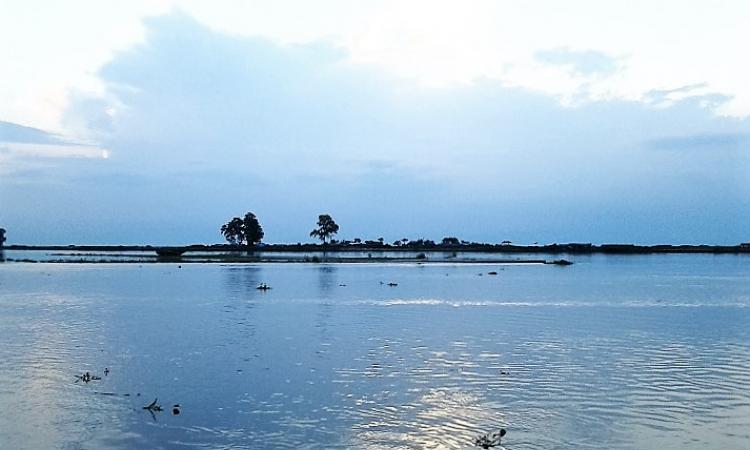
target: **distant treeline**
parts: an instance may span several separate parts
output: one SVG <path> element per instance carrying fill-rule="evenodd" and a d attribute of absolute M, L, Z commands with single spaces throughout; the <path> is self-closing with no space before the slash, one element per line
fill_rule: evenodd
<path fill-rule="evenodd" d="M 602 253 L 611 254 L 681 253 L 750 253 L 750 242 L 732 246 L 702 245 L 652 245 L 648 246 L 631 244 L 591 244 L 573 243 L 538 245 L 525 245 L 482 243 L 461 241 L 457 243 L 444 240 L 438 243 L 425 239 L 390 244 L 376 240 L 354 241 L 334 241 L 326 243 L 262 244 L 240 247 L 230 244 L 218 244 L 206 245 L 200 244 L 184 246 L 128 246 L 122 245 L 110 246 L 88 245 L 46 246 L 13 245 L 4 247 L 8 250 L 64 250 L 109 252 L 116 251 L 155 251 L 161 249 L 172 249 L 187 252 L 222 252 L 243 250 L 247 249 L 266 252 L 318 252 L 387 251 L 421 251 L 484 252 L 507 253 L 561 253 L 584 254 Z"/>
<path fill-rule="evenodd" d="M 518 253 L 559 253 L 582 254 L 600 253 L 615 254 L 676 253 L 750 253 L 750 242 L 731 246 L 701 245 L 655 245 L 647 246 L 631 244 L 609 244 L 573 243 L 538 245 L 516 245 L 507 240 L 497 243 L 470 242 L 454 237 L 445 237 L 439 242 L 422 238 L 414 240 L 404 238 L 388 243 L 381 237 L 374 240 L 364 240 L 357 238 L 350 240 L 337 240 L 333 238 L 341 228 L 329 214 L 320 214 L 315 228 L 308 235 L 320 239 L 320 243 L 274 244 L 261 243 L 265 234 L 258 218 L 253 212 L 246 212 L 243 217 L 234 217 L 218 229 L 228 243 L 207 245 L 202 244 L 183 246 L 102 246 L 92 245 L 42 246 L 10 245 L 4 248 L 11 250 L 69 250 L 110 252 L 115 251 L 154 251 L 163 256 L 175 256 L 186 252 L 241 251 L 288 252 L 331 252 L 376 251 L 401 251 L 424 252 L 432 251 Z M 0 248 L 5 238 L 5 230 L 0 227 Z"/>

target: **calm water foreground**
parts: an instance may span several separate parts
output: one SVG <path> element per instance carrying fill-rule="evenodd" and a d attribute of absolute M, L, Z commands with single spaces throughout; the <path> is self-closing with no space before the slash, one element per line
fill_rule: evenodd
<path fill-rule="evenodd" d="M 443 265 L 297 264 L 232 265 L 202 264 L 0 264 L 0 449 L 124 449 L 193 447 L 207 449 L 322 449 L 471 448 L 476 435 L 503 427 L 509 431 L 502 444 L 507 449 L 750 449 L 750 257 L 733 255 L 578 256 L 574 266 L 447 264 Z M 157 396 L 165 410 L 153 414 L 141 408 Z M 101 381 L 75 382 L 85 370 L 102 377 Z M 274 288 L 264 293 L 254 288 L 264 281 Z M 181 404 L 181 415 L 172 415 L 172 404 Z"/>

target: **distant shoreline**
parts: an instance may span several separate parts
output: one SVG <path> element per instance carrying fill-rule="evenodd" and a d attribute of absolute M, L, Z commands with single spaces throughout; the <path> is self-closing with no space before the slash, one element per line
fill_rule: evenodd
<path fill-rule="evenodd" d="M 557 261 L 537 260 L 510 260 L 506 259 L 470 260 L 420 260 L 413 258 L 330 258 L 317 260 L 303 259 L 275 259 L 253 258 L 216 258 L 194 257 L 187 256 L 179 259 L 160 259 L 155 257 L 147 259 L 104 259 L 92 258 L 36 260 L 32 259 L 17 259 L 9 258 L 4 261 L 15 263 L 75 264 L 152 264 L 169 263 L 192 264 L 325 264 L 355 264 L 359 265 L 374 264 L 437 265 L 446 264 L 485 265 L 568 265 L 573 263 L 561 263 Z"/>
<path fill-rule="evenodd" d="M 574 243 L 541 245 L 484 244 L 473 243 L 469 244 L 449 245 L 440 244 L 415 246 L 411 245 L 371 244 L 347 244 L 349 245 L 300 243 L 301 244 L 263 244 L 252 247 L 240 247 L 224 244 L 196 244 L 184 246 L 120 245 L 12 245 L 1 247 L 6 250 L 49 251 L 125 252 L 131 251 L 144 252 L 154 251 L 167 252 L 224 252 L 255 251 L 267 253 L 279 252 L 296 253 L 309 253 L 398 252 L 411 253 L 418 252 L 507 253 L 572 254 L 650 254 L 681 253 L 734 254 L 750 254 L 750 243 L 729 246 L 715 245 L 670 245 L 600 244 L 602 245 Z"/>

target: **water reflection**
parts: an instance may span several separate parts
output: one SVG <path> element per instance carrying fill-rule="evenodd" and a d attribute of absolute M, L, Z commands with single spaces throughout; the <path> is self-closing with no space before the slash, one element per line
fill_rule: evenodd
<path fill-rule="evenodd" d="M 227 265 L 222 267 L 222 273 L 226 278 L 224 284 L 231 299 L 239 294 L 246 295 L 251 297 L 258 293 L 257 287 L 262 281 L 263 269 L 257 266 L 239 265 Z"/>
<path fill-rule="evenodd" d="M 359 421 L 352 428 L 352 437 L 348 447 L 368 449 L 401 448 L 467 448 L 483 429 L 497 430 L 503 426 L 502 414 L 487 407 L 481 398 L 457 388 L 435 388 L 417 396 L 413 403 L 397 404 L 389 404 L 386 398 L 360 399 Z"/>
<path fill-rule="evenodd" d="M 325 298 L 329 297 L 331 290 L 338 286 L 337 277 L 337 272 L 338 268 L 334 265 L 326 264 L 317 266 L 318 278 L 318 291 L 321 298 Z"/>
<path fill-rule="evenodd" d="M 294 265 L 130 266 L 2 265 L 0 276 L 0 407 L 14 414 L 0 414 L 0 448 L 326 448 L 469 448 L 477 434 L 507 428 L 505 449 L 557 448 L 669 449 L 744 448 L 750 437 L 750 291 L 747 266 L 732 264 L 704 269 L 694 261 L 659 259 L 652 263 L 573 267 L 572 272 L 543 267 L 511 267 L 494 277 L 477 277 L 480 266 Z M 100 371 L 106 365 L 113 371 L 102 383 L 75 384 L 73 375 L 89 368 Z M 155 413 L 157 423 L 141 408 L 156 397 L 165 406 L 180 402 L 182 414 Z M 265 293 L 254 289 L 263 280 L 274 287 Z M 398 287 L 381 287 L 379 280 L 398 280 Z M 686 280 L 704 287 L 686 290 L 680 286 Z"/>

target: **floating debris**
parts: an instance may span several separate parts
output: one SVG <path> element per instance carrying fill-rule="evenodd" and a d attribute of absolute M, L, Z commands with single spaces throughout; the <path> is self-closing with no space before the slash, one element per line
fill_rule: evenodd
<path fill-rule="evenodd" d="M 157 411 L 161 411 L 163 410 L 161 406 L 157 403 L 158 399 L 159 398 L 155 398 L 153 402 L 152 402 L 148 405 L 143 407 L 143 409 L 148 410 L 152 412 Z"/>
<path fill-rule="evenodd" d="M 386 284 L 391 287 L 398 286 L 398 283 L 390 282 Z"/>
<path fill-rule="evenodd" d="M 498 275 L 498 272 L 494 271 L 491 271 L 486 274 L 490 275 Z"/>
<path fill-rule="evenodd" d="M 474 442 L 474 446 L 482 447 L 483 449 L 487 449 L 501 445 L 501 438 L 506 435 L 506 431 L 504 428 L 495 433 L 489 433 L 482 436 L 477 437 Z"/>
<path fill-rule="evenodd" d="M 264 282 L 262 283 L 260 283 L 256 288 L 257 290 L 261 290 L 264 291 L 272 289 L 269 285 Z"/>
<path fill-rule="evenodd" d="M 82 382 L 89 383 L 90 381 L 94 381 L 101 380 L 101 377 L 96 376 L 87 371 L 81 375 L 75 375 L 76 379 L 78 379 L 74 382 L 84 381 Z"/>
<path fill-rule="evenodd" d="M 172 414 L 174 415 L 178 415 L 182 412 L 180 410 L 180 406 L 179 404 L 175 404 L 174 406 L 173 404 Z"/>

